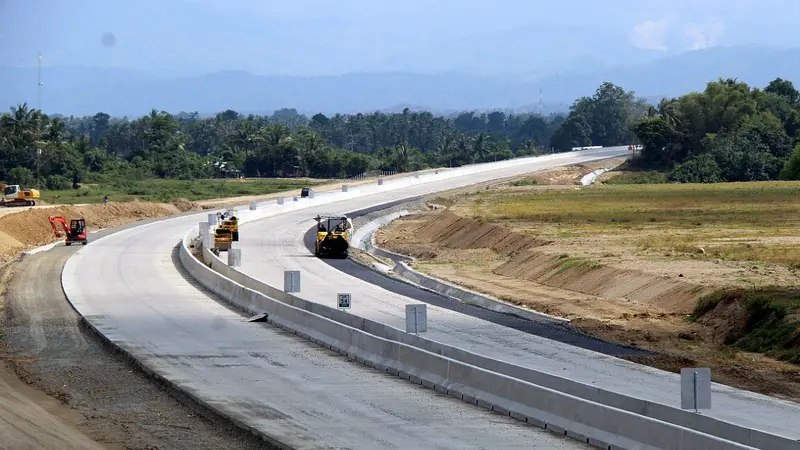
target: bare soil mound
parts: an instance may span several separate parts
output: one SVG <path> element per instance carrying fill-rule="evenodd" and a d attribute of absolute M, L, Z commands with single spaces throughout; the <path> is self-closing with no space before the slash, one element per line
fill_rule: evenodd
<path fill-rule="evenodd" d="M 527 281 L 597 297 L 612 298 L 656 307 L 662 311 L 690 313 L 700 297 L 711 292 L 712 288 L 690 283 L 678 277 L 671 277 L 605 265 L 584 258 L 574 258 L 564 254 L 551 254 L 544 251 L 551 242 L 534 236 L 525 235 L 506 227 L 465 218 L 446 210 L 442 213 L 430 212 L 425 213 L 426 220 L 414 231 L 415 238 L 421 241 L 452 249 L 487 249 L 507 258 L 491 270 L 494 274 Z M 423 260 L 433 259 L 438 255 L 435 247 L 426 252 L 417 252 L 414 256 Z M 395 248 L 394 250 L 407 252 L 408 248 Z"/>
<path fill-rule="evenodd" d="M 579 258 L 571 258 L 567 255 L 556 255 L 530 251 L 520 254 L 492 271 L 497 274 L 518 278 L 557 288 L 565 289 L 598 297 L 622 299 L 641 304 L 647 304 L 657 307 L 662 311 L 690 313 L 698 299 L 715 289 L 683 281 L 679 278 L 674 278 L 627 269 L 618 268 Z"/>
<path fill-rule="evenodd" d="M 48 219 L 49 216 L 61 216 L 67 219 L 82 217 L 86 220 L 87 226 L 91 230 L 113 227 L 140 220 L 157 217 L 161 217 L 198 209 L 197 204 L 188 201 L 169 204 L 142 202 L 133 201 L 124 203 L 97 204 L 77 206 L 60 206 L 49 208 L 33 208 L 0 217 L 0 264 L 12 259 L 23 250 L 48 244 L 57 241 Z"/>
<path fill-rule="evenodd" d="M 490 249 L 505 256 L 514 255 L 525 249 L 546 245 L 551 241 L 544 241 L 517 233 L 510 229 L 502 226 L 488 223 L 480 223 L 470 219 L 464 218 L 449 212 L 434 214 L 432 218 L 421 226 L 417 231 L 422 239 L 437 243 L 452 249 Z"/>

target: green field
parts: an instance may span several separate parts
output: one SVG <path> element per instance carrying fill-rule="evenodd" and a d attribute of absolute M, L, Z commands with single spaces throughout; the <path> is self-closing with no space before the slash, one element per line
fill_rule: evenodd
<path fill-rule="evenodd" d="M 140 181 L 119 181 L 83 184 L 80 189 L 58 190 L 41 190 L 41 199 L 47 203 L 60 204 L 98 203 L 103 201 L 104 196 L 108 196 L 110 201 L 121 202 L 137 199 L 141 201 L 171 202 L 181 198 L 195 201 L 239 196 L 266 195 L 278 192 L 295 190 L 299 191 L 302 187 L 319 185 L 325 181 L 319 180 L 297 179 L 216 179 L 192 180 L 153 179 Z"/>

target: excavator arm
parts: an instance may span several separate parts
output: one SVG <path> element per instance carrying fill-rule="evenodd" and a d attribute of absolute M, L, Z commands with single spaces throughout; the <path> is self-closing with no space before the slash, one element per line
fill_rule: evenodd
<path fill-rule="evenodd" d="M 65 233 L 67 233 L 68 227 L 67 221 L 64 217 L 56 216 L 50 216 L 48 219 L 54 231 L 55 237 L 62 237 L 62 232 L 58 228 L 57 223 L 60 223 Z"/>

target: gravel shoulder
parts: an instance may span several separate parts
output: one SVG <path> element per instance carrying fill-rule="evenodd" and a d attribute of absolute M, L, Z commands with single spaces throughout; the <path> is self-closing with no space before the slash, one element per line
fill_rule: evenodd
<path fill-rule="evenodd" d="M 268 448 L 266 444 L 249 435 L 153 382 L 131 362 L 111 350 L 81 324 L 79 317 L 62 294 L 60 280 L 63 265 L 76 249 L 60 245 L 51 250 L 31 255 L 12 265 L 6 277 L 7 288 L 0 328 L 4 333 L 0 361 L 9 370 L 0 370 L 0 399 L 4 412 L 0 417 L 0 434 L 17 438 L 12 448 L 60 449 L 69 448 L 144 449 L 243 449 Z"/>

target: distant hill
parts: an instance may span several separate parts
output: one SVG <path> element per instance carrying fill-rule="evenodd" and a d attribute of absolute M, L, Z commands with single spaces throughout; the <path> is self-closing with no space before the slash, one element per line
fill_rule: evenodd
<path fill-rule="evenodd" d="M 81 115 L 103 111 L 113 115 L 139 116 L 154 108 L 172 112 L 189 111 L 211 113 L 230 108 L 239 111 L 270 111 L 282 108 L 294 108 L 306 114 L 343 112 L 400 111 L 406 106 L 413 110 L 425 109 L 437 112 L 468 110 L 507 109 L 536 111 L 541 97 L 543 113 L 566 109 L 578 97 L 592 94 L 602 81 L 610 81 L 647 98 L 654 103 L 664 96 L 676 96 L 703 88 L 706 82 L 722 77 L 731 77 L 762 87 L 776 77 L 800 82 L 800 49 L 785 49 L 761 47 L 728 47 L 697 51 L 629 66 L 595 69 L 588 65 L 577 72 L 574 65 L 563 73 L 528 79 L 506 79 L 454 73 L 431 75 L 397 72 L 352 73 L 339 76 L 298 77 L 292 76 L 257 76 L 241 71 L 229 71 L 182 78 L 162 78 L 126 69 L 103 69 L 64 66 L 48 67 L 43 70 L 42 106 L 46 112 Z M 36 97 L 36 68 L 0 68 L 0 106 L 26 102 L 35 107 Z"/>

